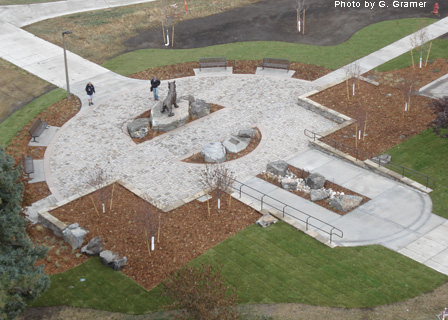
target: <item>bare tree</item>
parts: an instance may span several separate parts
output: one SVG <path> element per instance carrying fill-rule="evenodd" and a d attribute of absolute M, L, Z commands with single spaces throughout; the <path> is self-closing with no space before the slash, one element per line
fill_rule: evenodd
<path fill-rule="evenodd" d="M 347 93 L 347 97 L 349 100 L 350 96 L 350 88 L 349 81 L 351 80 L 352 91 L 352 95 L 355 96 L 355 93 L 356 83 L 358 83 L 358 89 L 360 88 L 359 87 L 361 72 L 360 66 L 358 61 L 355 61 L 345 67 L 346 79 Z"/>
<path fill-rule="evenodd" d="M 146 244 L 148 255 L 150 258 L 151 253 L 154 249 L 154 244 L 155 234 L 158 232 L 160 221 L 157 221 L 156 215 L 147 207 L 143 205 L 139 205 L 134 213 L 135 215 L 135 219 L 137 227 L 137 231 L 140 233 Z"/>
<path fill-rule="evenodd" d="M 296 16 L 297 26 L 297 30 L 300 34 L 301 31 L 303 35 L 305 32 L 305 13 L 307 8 L 305 2 L 307 1 L 305 0 L 294 0 L 294 7 L 296 10 L 297 18 Z"/>
<path fill-rule="evenodd" d="M 93 170 L 89 171 L 85 174 L 86 178 L 86 183 L 91 187 L 98 190 L 100 198 L 100 202 L 102 206 L 102 212 L 106 214 L 106 209 L 105 202 L 108 200 L 109 194 L 105 188 L 110 181 L 110 178 L 107 172 L 103 168 L 95 167 Z M 92 196 L 91 195 L 91 199 L 95 208 L 97 214 L 99 213 Z"/>
<path fill-rule="evenodd" d="M 168 45 L 174 46 L 174 26 L 178 18 L 179 10 L 176 4 L 169 5 L 166 0 L 161 0 L 159 6 L 156 11 L 156 16 L 157 14 L 158 19 L 161 23 L 163 39 L 165 46 L 170 46 Z M 171 38 L 170 35 L 170 28 L 171 30 Z"/>
<path fill-rule="evenodd" d="M 423 24 L 421 21 L 421 27 L 410 39 L 412 48 L 411 51 L 412 58 L 413 64 L 414 65 L 413 53 L 413 49 L 416 49 L 419 53 L 419 68 L 422 68 L 423 54 L 426 49 L 425 44 L 428 40 L 427 34 Z M 429 50 L 428 52 L 428 58 L 429 56 Z"/>
<path fill-rule="evenodd" d="M 221 273 L 222 267 L 222 263 L 215 267 L 203 264 L 197 268 L 191 266 L 187 266 L 183 269 L 168 276 L 168 278 L 162 282 L 163 290 L 163 295 L 169 298 L 174 302 L 168 307 L 173 310 L 182 310 L 177 319 L 184 319 L 209 320 L 235 320 L 240 318 L 235 308 L 237 300 L 236 290 L 227 286 Z"/>
<path fill-rule="evenodd" d="M 208 200 L 208 193 L 212 191 L 216 190 L 218 201 L 218 212 L 220 211 L 220 207 L 222 194 L 228 191 L 233 183 L 235 179 L 234 173 L 224 166 L 219 164 L 206 164 L 205 169 L 201 171 L 202 181 L 207 191 L 207 202 Z M 209 202 L 208 203 L 208 212 L 210 216 L 210 211 Z"/>
<path fill-rule="evenodd" d="M 411 97 L 413 89 L 417 86 L 418 82 L 415 77 L 416 76 L 410 75 L 406 75 L 402 78 L 397 80 L 397 83 L 396 87 L 403 93 L 404 103 L 404 109 L 403 115 L 405 114 L 404 113 L 410 111 L 411 101 Z"/>

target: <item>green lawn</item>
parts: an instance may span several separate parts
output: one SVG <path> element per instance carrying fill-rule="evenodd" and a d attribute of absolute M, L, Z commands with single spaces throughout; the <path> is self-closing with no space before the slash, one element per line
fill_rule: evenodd
<path fill-rule="evenodd" d="M 448 139 L 443 139 L 434 134 L 431 128 L 418 135 L 413 137 L 389 150 L 385 152 L 392 155 L 392 161 L 426 174 L 432 177 L 436 178 L 436 186 L 432 189 L 434 190 L 430 195 L 433 202 L 433 212 L 443 217 L 448 219 Z"/>
<path fill-rule="evenodd" d="M 16 134 L 19 131 L 32 119 L 38 115 L 44 110 L 48 107 L 66 97 L 66 91 L 62 89 L 55 89 L 41 96 L 33 101 L 14 113 L 9 117 L 0 123 L 0 147 L 6 147 L 10 141 Z"/>
<path fill-rule="evenodd" d="M 61 274 L 51 276 L 51 288 L 46 293 L 33 302 L 33 306 L 54 306 L 65 305 L 78 307 L 100 309 L 133 314 L 146 312 L 150 310 L 154 310 L 164 303 L 161 297 L 160 290 L 157 288 L 149 292 L 126 276 L 123 273 L 114 271 L 110 268 L 104 267 L 98 258 L 91 258 L 81 265 L 75 268 Z M 84 278 L 84 282 L 79 281 Z"/>
<path fill-rule="evenodd" d="M 350 308 L 367 307 L 395 302 L 417 296 L 443 284 L 448 278 L 441 274 L 399 254 L 380 246 L 331 249 L 310 237 L 284 223 L 280 222 L 266 229 L 253 225 L 213 248 L 191 263 L 195 265 L 219 262 L 223 264 L 223 274 L 229 284 L 236 288 L 241 303 L 303 303 L 315 305 L 346 307 Z M 97 259 L 91 259 L 81 266 L 61 274 L 52 276 L 52 284 L 49 290 L 35 302 L 33 306 L 67 305 L 132 313 L 139 313 L 154 310 L 163 303 L 160 286 L 147 292 L 122 274 L 103 267 Z M 78 281 L 83 277 L 87 280 L 84 282 Z"/>
<path fill-rule="evenodd" d="M 194 49 L 151 49 L 139 50 L 119 56 L 106 62 L 103 66 L 122 75 L 129 75 L 144 70 L 156 67 L 191 61 L 198 61 L 199 57 L 223 56 L 230 60 L 254 60 L 266 57 L 284 58 L 294 61 L 323 66 L 332 69 L 336 69 L 371 53 L 413 32 L 420 23 L 427 25 L 437 21 L 433 19 L 401 19 L 399 20 L 386 21 L 371 25 L 358 31 L 347 41 L 337 46 L 317 46 L 279 42 L 262 42 L 264 41 L 234 43 Z M 448 58 L 446 51 L 444 55 Z"/>
<path fill-rule="evenodd" d="M 376 70 L 380 72 L 393 70 L 405 68 L 413 64 L 412 63 L 411 52 L 407 52 L 397 57 L 376 68 Z M 432 42 L 431 51 L 430 50 L 429 60 L 434 59 L 448 59 L 448 39 L 437 39 Z M 413 50 L 414 60 L 417 65 L 419 60 L 420 55 L 419 51 Z M 423 55 L 423 61 L 426 61 L 427 51 Z M 425 45 L 425 49 L 428 50 L 429 48 L 429 43 Z"/>

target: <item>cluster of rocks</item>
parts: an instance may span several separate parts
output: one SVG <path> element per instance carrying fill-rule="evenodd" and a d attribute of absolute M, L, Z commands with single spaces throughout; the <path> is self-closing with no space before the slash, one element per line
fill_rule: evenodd
<path fill-rule="evenodd" d="M 214 163 L 220 163 L 226 161 L 226 153 L 238 153 L 242 151 L 247 148 L 252 139 L 256 136 L 257 130 L 253 128 L 246 128 L 239 130 L 237 135 L 230 134 L 223 142 L 215 142 L 209 143 L 204 146 L 201 151 L 201 155 L 205 162 Z"/>
<path fill-rule="evenodd" d="M 195 100 L 193 96 L 189 95 L 178 98 L 176 102 L 179 107 L 174 109 L 174 116 L 169 117 L 167 112 L 162 113 L 162 101 L 160 101 L 151 109 L 150 118 L 139 118 L 134 120 L 127 125 L 128 134 L 133 138 L 142 138 L 148 135 L 149 129 L 150 128 L 157 131 L 161 131 L 165 132 L 173 130 L 185 124 L 190 119 L 198 119 L 210 114 L 211 105 L 200 99 Z"/>
<path fill-rule="evenodd" d="M 127 260 L 125 256 L 121 257 L 116 253 L 109 250 L 103 250 L 103 245 L 99 236 L 90 240 L 88 244 L 81 248 L 80 252 L 90 256 L 98 256 L 103 264 L 117 271 L 121 270 L 126 264 Z M 89 231 L 81 227 L 80 227 L 78 223 L 74 223 L 66 228 L 62 231 L 62 235 L 65 242 L 69 244 L 73 251 L 81 247 L 85 236 Z"/>
<path fill-rule="evenodd" d="M 331 206 L 338 211 L 345 212 L 349 211 L 360 204 L 362 200 L 362 197 L 351 195 L 346 195 L 342 192 L 333 191 L 330 187 L 329 189 L 324 188 L 325 182 L 326 181 L 325 177 L 317 173 L 311 173 L 305 179 L 296 177 L 294 174 L 289 171 L 288 164 L 284 161 L 276 161 L 270 163 L 267 165 L 266 174 L 271 177 L 277 178 L 282 187 L 286 190 L 291 191 L 291 190 L 309 193 L 311 201 L 316 201 L 328 199 Z"/>

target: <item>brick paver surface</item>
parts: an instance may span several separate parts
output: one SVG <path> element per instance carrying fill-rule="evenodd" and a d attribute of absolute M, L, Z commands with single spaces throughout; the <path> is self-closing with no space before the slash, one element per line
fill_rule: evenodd
<path fill-rule="evenodd" d="M 257 126 L 262 132 L 263 139 L 258 148 L 250 154 L 237 160 L 226 163 L 239 179 L 262 172 L 268 162 L 281 159 L 298 151 L 308 144 L 303 132 L 305 128 L 318 133 L 331 128 L 335 123 L 297 105 L 297 96 L 316 88 L 311 82 L 301 80 L 266 77 L 251 75 L 235 75 L 229 76 L 191 77 L 176 80 L 178 97 L 189 94 L 196 98 L 221 105 L 226 108 L 151 140 L 138 145 L 134 144 L 125 132 L 126 124 L 154 104 L 148 85 L 131 88 L 128 93 L 110 98 L 107 102 L 97 106 L 92 110 L 73 119 L 56 140 L 50 158 L 50 170 L 53 188 L 64 198 L 84 190 L 89 175 L 95 167 L 106 169 L 109 177 L 124 179 L 164 205 L 168 205 L 192 195 L 204 189 L 199 174 L 204 165 L 186 163 L 179 161 L 200 150 L 202 146 L 210 142 L 222 141 L 230 134 L 236 134 L 241 128 Z M 160 96 L 165 98 L 167 91 L 167 84 L 165 80 L 161 85 Z"/>

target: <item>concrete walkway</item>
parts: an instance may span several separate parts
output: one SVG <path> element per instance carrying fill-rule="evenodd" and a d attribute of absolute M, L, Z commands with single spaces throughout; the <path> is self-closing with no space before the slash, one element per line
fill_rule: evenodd
<path fill-rule="evenodd" d="M 271 161 L 288 158 L 291 163 L 323 174 L 341 184 L 373 199 L 348 215 L 341 217 L 298 199 L 289 200 L 343 230 L 344 236 L 337 244 L 344 246 L 378 243 L 400 252 L 435 269 L 448 274 L 448 243 L 444 242 L 447 226 L 445 220 L 431 213 L 431 201 L 427 195 L 306 148 L 307 142 L 302 133 L 304 127 L 319 133 L 336 124 L 296 105 L 297 97 L 302 93 L 345 80 L 345 67 L 311 83 L 294 79 L 281 78 L 271 81 L 268 75 L 211 75 L 178 79 L 178 95 L 193 94 L 198 98 L 223 105 L 225 109 L 147 142 L 135 145 L 123 130 L 127 122 L 153 105 L 146 82 L 120 76 L 71 53 L 67 53 L 73 92 L 84 100 L 84 86 L 89 80 L 95 84 L 98 92 L 95 108 L 86 108 L 58 131 L 46 151 L 44 162 L 45 175 L 53 195 L 39 202 L 48 204 L 78 192 L 85 186 L 86 175 L 96 167 L 108 167 L 110 176 L 127 180 L 164 205 L 169 205 L 193 194 L 202 188 L 198 176 L 201 166 L 180 162 L 180 160 L 197 151 L 206 143 L 220 140 L 246 126 L 258 126 L 264 136 L 260 146 L 250 155 L 228 163 L 231 170 L 235 171 L 239 179 L 249 181 Z M 65 87 L 62 49 L 21 30 L 21 26 L 44 19 L 64 14 L 148 1 L 118 0 L 90 0 L 69 0 L 60 2 L 23 6 L 0 6 L 0 57 L 60 87 Z M 365 72 L 409 50 L 411 35 L 357 61 L 362 72 Z M 425 28 L 428 41 L 448 32 L 448 17 Z M 286 197 L 283 191 L 272 190 L 280 198 Z M 161 96 L 166 95 L 166 87 L 162 83 Z M 277 87 L 271 89 L 272 83 L 277 83 Z"/>
<path fill-rule="evenodd" d="M 354 66 L 358 66 L 360 70 L 360 74 L 363 74 L 411 50 L 413 47 L 410 40 L 415 37 L 421 31 L 418 31 L 395 42 L 385 47 L 351 63 L 314 81 L 315 84 L 321 87 L 337 84 L 345 80 L 347 74 L 347 70 L 350 70 Z M 425 43 L 448 33 L 448 16 L 422 29 L 425 35 Z"/>

